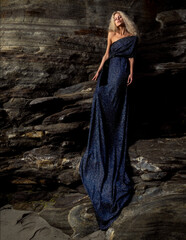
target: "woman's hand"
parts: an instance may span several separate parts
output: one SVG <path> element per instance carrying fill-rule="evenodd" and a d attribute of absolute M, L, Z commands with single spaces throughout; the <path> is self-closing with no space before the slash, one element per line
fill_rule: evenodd
<path fill-rule="evenodd" d="M 131 72 L 128 77 L 127 86 L 132 83 L 133 79 L 133 74 Z"/>
<path fill-rule="evenodd" d="M 92 79 L 94 81 L 96 81 L 99 75 L 99 74 L 98 70 Z"/>

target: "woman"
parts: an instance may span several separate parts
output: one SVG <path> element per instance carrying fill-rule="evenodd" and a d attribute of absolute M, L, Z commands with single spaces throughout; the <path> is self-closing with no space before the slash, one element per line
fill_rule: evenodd
<path fill-rule="evenodd" d="M 98 223 L 101 230 L 106 230 L 117 217 L 124 206 L 132 195 L 133 185 L 125 170 L 125 165 L 127 153 L 128 108 L 127 99 L 127 86 L 132 83 L 133 79 L 134 57 L 135 57 L 137 41 L 137 29 L 133 21 L 124 13 L 120 11 L 117 11 L 112 14 L 109 27 L 107 45 L 106 51 L 103 57 L 100 65 L 95 75 L 92 80 L 98 80 L 94 94 L 92 104 L 90 125 L 87 148 L 80 162 L 80 174 L 85 188 L 93 204 Z"/>

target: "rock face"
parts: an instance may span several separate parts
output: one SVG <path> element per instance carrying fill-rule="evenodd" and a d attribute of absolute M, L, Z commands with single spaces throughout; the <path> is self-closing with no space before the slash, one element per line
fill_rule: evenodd
<path fill-rule="evenodd" d="M 70 237 L 66 235 L 61 231 L 60 230 L 50 226 L 47 222 L 36 214 L 28 211 L 18 211 L 14 210 L 7 206 L 2 209 L 1 210 L 1 239 L 5 239 L 10 240 L 15 239 L 15 235 L 18 239 L 22 240 L 31 239 L 36 239 L 40 240 L 45 239 L 53 239 L 60 240 L 58 239 L 70 240 Z"/>
<path fill-rule="evenodd" d="M 186 232 L 184 226 L 186 222 L 182 215 L 186 210 L 185 197 L 186 199 L 185 170 L 185 149 L 186 145 L 185 138 L 172 139 L 166 138 L 164 139 L 142 140 L 137 141 L 134 145 L 130 147 L 130 159 L 134 177 L 133 179 L 135 183 L 135 194 L 132 201 L 122 212 L 119 218 L 113 223 L 111 234 L 115 235 L 113 239 L 161 239 L 183 239 Z"/>
<path fill-rule="evenodd" d="M 139 45 L 135 69 L 134 83 L 130 86 L 131 116 L 131 128 L 136 130 L 130 134 L 134 138 L 149 137 L 182 135 L 184 128 L 182 118 L 184 113 L 183 96 L 186 58 L 185 60 L 185 3 L 170 0 L 159 3 L 144 0 L 136 1 L 112 1 L 71 1 L 59 0 L 55 3 L 50 0 L 44 1 L 9 0 L 1 2 L 1 57 L 0 112 L 2 116 L 0 122 L 0 127 L 17 126 L 23 124 L 32 125 L 42 120 L 47 116 L 40 113 L 34 114 L 28 110 L 29 103 L 37 98 L 50 97 L 59 89 L 89 80 L 97 69 L 106 46 L 107 27 L 111 13 L 117 9 L 121 9 L 131 16 L 138 26 L 141 40 Z M 58 99 L 52 99 L 53 104 L 56 100 L 56 111 L 60 111 L 61 105 Z M 28 121 L 30 115 L 34 116 L 33 122 Z"/>
<path fill-rule="evenodd" d="M 46 220 L 52 226 L 57 228 L 74 239 L 109 239 L 119 239 L 123 240 L 127 239 L 184 239 L 186 221 L 184 217 L 186 213 L 186 183 L 185 181 L 186 137 L 180 138 L 163 138 L 144 140 L 139 140 L 129 148 L 130 161 L 127 162 L 127 169 L 135 185 L 135 193 L 132 198 L 130 203 L 123 209 L 119 217 L 106 232 L 100 232 L 96 220 L 93 207 L 81 184 L 78 184 L 79 176 L 77 172 L 80 159 L 70 158 L 63 161 L 66 171 L 57 171 L 57 167 L 53 166 L 56 171 L 52 171 L 51 166 L 46 164 L 40 166 L 32 165 L 32 175 L 28 164 L 26 172 L 23 160 L 23 166 L 18 170 L 14 170 L 14 175 L 12 183 L 17 185 L 19 189 L 12 197 L 11 201 L 15 209 L 23 209 L 37 212 L 38 215 Z M 43 188 L 47 186 L 47 179 L 51 181 L 52 176 L 61 179 L 60 175 L 67 174 L 62 185 L 49 193 L 44 192 Z M 19 177 L 18 176 L 27 174 L 27 178 Z M 13 210 L 9 210 L 8 217 Z M 51 160 L 55 158 L 51 154 Z M 36 182 L 40 179 L 40 185 Z M 11 235 L 14 236 L 14 228 Z M 39 155 L 35 155 L 35 160 Z M 4 211 L 3 207 L 0 211 Z M 4 224 L 3 220 L 0 221 Z"/>
<path fill-rule="evenodd" d="M 56 236 L 62 239 L 128 239 L 183 239 L 185 234 L 185 200 L 186 196 L 185 177 L 185 151 L 184 92 L 186 68 L 186 48 L 185 44 L 186 30 L 186 4 L 182 2 L 169 0 L 160 2 L 142 0 L 138 1 L 70 1 L 60 0 L 56 1 L 1 0 L 1 34 L 0 115 L 0 183 L 1 187 L 0 202 L 2 216 L 1 223 L 4 229 L 3 239 L 13 239 L 18 232 L 17 224 L 12 228 L 13 221 L 12 216 L 18 216 L 28 215 L 27 222 L 30 226 L 27 234 L 25 228 L 21 230 L 28 238 L 36 236 L 42 238 L 48 232 L 48 240 L 52 239 Z M 134 82 L 129 86 L 129 102 L 130 106 L 129 123 L 129 153 L 128 170 L 135 184 L 135 193 L 129 205 L 124 208 L 120 216 L 106 232 L 99 231 L 91 203 L 82 185 L 78 170 L 80 161 L 86 146 L 87 140 L 92 99 L 96 83 L 90 80 L 98 67 L 106 47 L 107 26 L 111 13 L 117 9 L 122 10 L 129 14 L 136 23 L 140 33 L 140 38 L 135 66 Z M 37 230 L 34 225 L 38 220 L 41 224 Z M 7 227 L 11 228 L 10 232 L 5 231 Z M 9 222 L 5 227 L 5 220 Z"/>

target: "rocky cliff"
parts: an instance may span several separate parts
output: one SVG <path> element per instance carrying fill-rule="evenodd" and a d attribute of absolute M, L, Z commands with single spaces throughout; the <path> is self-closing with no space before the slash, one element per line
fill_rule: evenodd
<path fill-rule="evenodd" d="M 186 59 L 185 55 L 186 49 L 185 41 L 186 33 L 186 4 L 169 0 L 163 2 L 141 0 L 137 1 L 69 1 L 61 0 L 55 1 L 1 0 L 1 60 L 0 91 L 0 160 L 1 208 L 2 239 L 13 239 L 15 232 L 20 239 L 41 238 L 52 239 L 56 236 L 63 239 L 173 239 L 184 239 L 185 230 L 184 225 L 186 191 L 185 184 L 185 151 L 184 92 Z M 133 84 L 129 86 L 130 119 L 129 134 L 129 155 L 128 170 L 135 184 L 135 193 L 131 201 L 107 232 L 99 232 L 91 203 L 83 189 L 78 171 L 79 162 L 86 146 L 92 98 L 96 83 L 90 80 L 96 70 L 105 51 L 108 21 L 112 12 L 117 9 L 122 10 L 129 14 L 136 23 L 140 32 L 140 39 L 135 66 L 135 74 Z M 29 230 L 26 226 L 31 223 Z M 6 230 L 13 227 L 11 232 Z"/>

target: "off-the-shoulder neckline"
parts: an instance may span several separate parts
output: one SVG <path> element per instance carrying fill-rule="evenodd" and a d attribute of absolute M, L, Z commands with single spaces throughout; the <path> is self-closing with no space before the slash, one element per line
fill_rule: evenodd
<path fill-rule="evenodd" d="M 111 46 L 115 43 L 122 39 L 124 39 L 130 37 L 137 37 L 134 35 L 130 36 L 129 36 L 121 38 L 115 41 L 111 44 Z"/>

